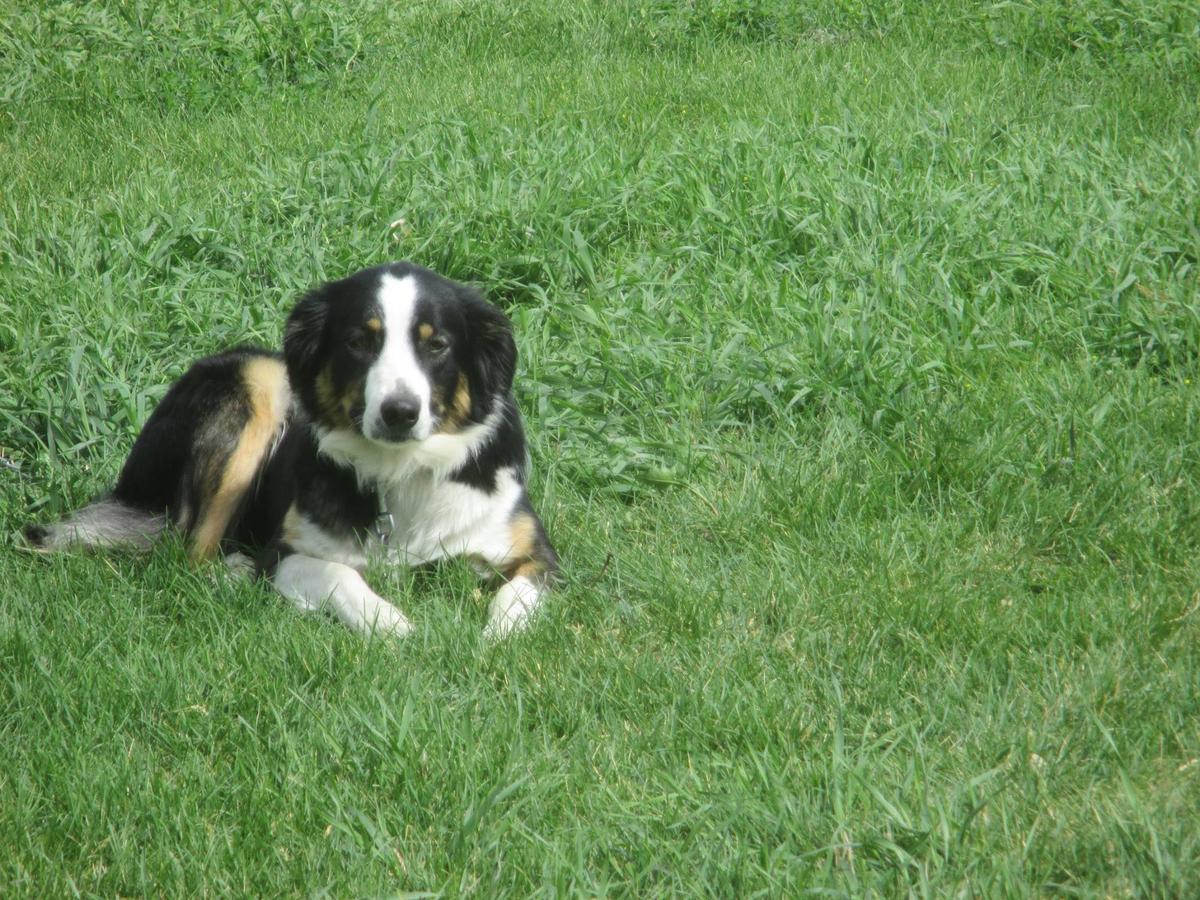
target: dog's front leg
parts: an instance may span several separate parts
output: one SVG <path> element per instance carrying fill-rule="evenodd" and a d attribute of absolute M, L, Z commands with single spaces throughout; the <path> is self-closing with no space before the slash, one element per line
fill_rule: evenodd
<path fill-rule="evenodd" d="M 272 579 L 275 588 L 303 610 L 330 609 L 348 626 L 366 634 L 374 633 L 396 637 L 406 635 L 412 627 L 408 619 L 393 605 L 373 592 L 357 570 L 347 565 L 298 554 L 290 554 L 280 561 Z"/>
<path fill-rule="evenodd" d="M 490 639 L 502 638 L 527 626 L 544 598 L 558 570 L 557 556 L 546 535 L 543 525 L 525 499 L 507 523 L 507 540 L 498 551 L 480 554 L 505 579 L 491 602 L 485 636 Z"/>

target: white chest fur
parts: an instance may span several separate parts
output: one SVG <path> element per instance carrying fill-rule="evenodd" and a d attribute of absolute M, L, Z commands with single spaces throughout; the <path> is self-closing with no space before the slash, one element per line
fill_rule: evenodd
<path fill-rule="evenodd" d="M 402 561 L 417 564 L 455 555 L 473 555 L 498 564 L 508 558 L 512 539 L 509 524 L 523 490 L 511 468 L 497 473 L 496 490 L 489 492 L 443 478 L 427 470 L 413 473 L 401 482 L 390 485 L 383 494 L 381 504 L 392 516 L 392 530 L 387 542 L 389 551 Z"/>
<path fill-rule="evenodd" d="M 508 467 L 497 471 L 494 491 L 482 491 L 448 478 L 493 432 L 500 418 L 497 412 L 483 422 L 451 435 L 435 435 L 422 442 L 397 448 L 382 447 L 348 431 L 323 432 L 318 442 L 321 453 L 354 469 L 362 485 L 378 492 L 381 508 L 391 514 L 391 531 L 385 542 L 389 553 L 400 561 L 417 564 L 455 555 L 475 555 L 495 565 L 507 561 L 510 555 L 512 536 L 509 524 L 524 491 L 514 470 Z"/>

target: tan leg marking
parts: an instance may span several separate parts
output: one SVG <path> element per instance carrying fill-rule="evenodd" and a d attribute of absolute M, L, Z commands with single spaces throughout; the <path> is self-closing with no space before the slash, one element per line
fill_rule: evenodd
<path fill-rule="evenodd" d="M 510 559 L 521 560 L 528 560 L 533 552 L 537 533 L 536 524 L 532 516 L 524 513 L 518 513 L 510 523 Z"/>
<path fill-rule="evenodd" d="M 284 541 L 295 546 L 297 542 L 300 531 L 301 522 L 299 514 L 295 505 L 292 505 L 286 512 L 281 528 L 281 533 Z"/>
<path fill-rule="evenodd" d="M 527 513 L 518 513 L 510 523 L 510 548 L 507 561 L 500 567 L 502 576 L 509 581 L 522 576 L 535 582 L 547 573 L 547 567 L 539 550 L 539 542 L 537 522 L 533 516 Z"/>
<path fill-rule="evenodd" d="M 239 436 L 236 446 L 226 461 L 215 490 L 205 501 L 192 534 L 191 559 L 196 560 L 206 559 L 215 554 L 234 513 L 250 485 L 284 419 L 290 399 L 290 391 L 284 366 L 277 359 L 255 358 L 244 365 L 242 374 L 250 405 L 250 416 Z"/>
<path fill-rule="evenodd" d="M 523 577 L 531 581 L 535 581 L 545 574 L 545 566 L 541 563 L 534 560 L 526 560 L 509 567 L 504 570 L 504 576 L 506 580 L 511 581 L 517 578 Z"/>

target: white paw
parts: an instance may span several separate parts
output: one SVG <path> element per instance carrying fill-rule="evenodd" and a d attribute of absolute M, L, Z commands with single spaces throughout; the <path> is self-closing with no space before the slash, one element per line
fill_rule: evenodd
<path fill-rule="evenodd" d="M 485 638 L 489 640 L 498 640 L 524 628 L 528 625 L 541 599 L 543 592 L 535 583 L 524 577 L 519 577 L 502 585 L 493 600 L 489 612 L 489 619 L 484 631 Z"/>
<path fill-rule="evenodd" d="M 412 624 L 400 610 L 388 603 L 380 603 L 369 611 L 364 610 L 364 614 L 358 627 L 364 634 L 372 634 L 392 638 L 402 638 L 411 632 L 413 628 Z"/>

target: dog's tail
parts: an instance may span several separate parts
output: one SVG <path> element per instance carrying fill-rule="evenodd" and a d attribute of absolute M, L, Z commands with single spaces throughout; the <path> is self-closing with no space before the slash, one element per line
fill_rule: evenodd
<path fill-rule="evenodd" d="M 165 514 L 154 514 L 134 507 L 112 498 L 98 500 L 71 514 L 59 522 L 48 525 L 28 524 L 23 532 L 29 548 L 45 552 L 51 552 L 72 548 L 99 549 L 113 547 L 147 549 L 168 524 Z"/>

